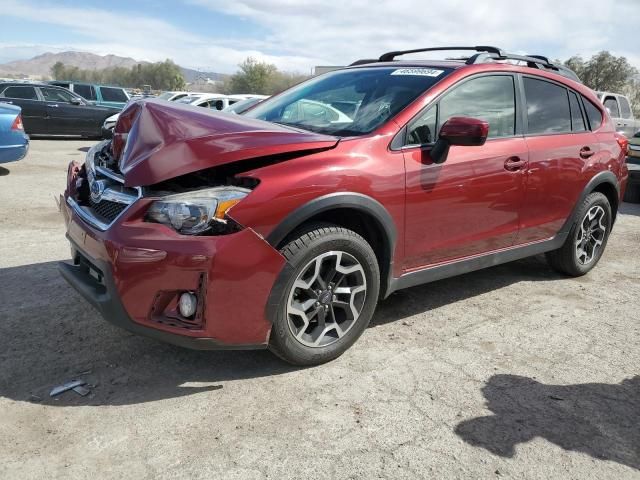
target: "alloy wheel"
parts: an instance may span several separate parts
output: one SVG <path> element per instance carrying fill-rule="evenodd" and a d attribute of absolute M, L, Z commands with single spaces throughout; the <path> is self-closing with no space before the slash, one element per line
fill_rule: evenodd
<path fill-rule="evenodd" d="M 336 342 L 346 334 L 357 322 L 365 303 L 367 287 L 366 278 L 363 267 L 353 255 L 343 251 L 330 251 L 317 256 L 305 265 L 298 275 L 289 294 L 287 304 L 287 318 L 289 329 L 298 342 L 309 347 L 325 347 Z"/>
<path fill-rule="evenodd" d="M 586 265 L 592 262 L 596 257 L 599 250 L 604 241 L 606 233 L 606 226 L 602 223 L 606 218 L 605 210 L 599 205 L 592 206 L 583 219 L 578 230 L 575 241 L 577 258 L 579 263 Z"/>

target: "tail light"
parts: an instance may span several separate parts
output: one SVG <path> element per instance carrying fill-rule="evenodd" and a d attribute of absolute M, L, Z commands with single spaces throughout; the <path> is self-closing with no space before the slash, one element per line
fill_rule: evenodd
<path fill-rule="evenodd" d="M 616 140 L 620 147 L 624 155 L 627 156 L 628 154 L 629 145 L 629 141 L 626 136 L 623 135 L 618 133 L 613 134 L 615 135 Z"/>
<path fill-rule="evenodd" d="M 21 115 L 17 115 L 11 127 L 12 132 L 13 131 L 24 131 L 24 128 L 22 120 Z"/>

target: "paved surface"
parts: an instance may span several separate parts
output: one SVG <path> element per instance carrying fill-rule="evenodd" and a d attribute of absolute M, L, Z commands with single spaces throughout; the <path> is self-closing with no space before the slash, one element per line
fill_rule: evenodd
<path fill-rule="evenodd" d="M 68 257 L 68 248 L 53 197 L 63 188 L 67 161 L 83 157 L 89 141 L 33 141 L 29 158 L 0 170 L 0 229 L 0 479 L 173 478 L 277 479 L 288 478 L 578 478 L 611 479 L 640 478 L 640 206 L 625 204 L 603 260 L 590 275 L 569 280 L 550 272 L 542 258 L 534 258 L 400 292 L 381 304 L 372 325 L 350 352 L 327 366 L 294 370 L 266 352 L 193 352 L 133 336 L 104 322 L 58 275 L 55 262 Z M 48 395 L 51 387 L 79 376 L 94 386 L 86 398 L 70 391 L 52 400 Z"/>

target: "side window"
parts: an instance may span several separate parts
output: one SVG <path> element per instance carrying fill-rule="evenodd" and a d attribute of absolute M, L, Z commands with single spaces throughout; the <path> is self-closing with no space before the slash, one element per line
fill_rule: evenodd
<path fill-rule="evenodd" d="M 74 92 L 86 99 L 89 100 L 94 100 L 96 99 L 94 87 L 90 85 L 81 85 L 77 84 L 75 85 L 74 86 Z"/>
<path fill-rule="evenodd" d="M 70 103 L 73 97 L 71 93 L 62 89 L 52 88 L 41 88 L 41 91 L 46 101 L 57 102 L 63 102 Z"/>
<path fill-rule="evenodd" d="M 577 132 L 581 132 L 586 131 L 586 127 L 585 123 L 580 107 L 578 98 L 576 92 L 569 91 L 569 97 L 571 113 L 571 117 L 572 131 Z"/>
<path fill-rule="evenodd" d="M 622 118 L 626 119 L 630 119 L 632 118 L 631 109 L 628 101 L 626 97 L 620 96 L 618 98 Z"/>
<path fill-rule="evenodd" d="M 617 100 L 613 97 L 610 96 L 605 98 L 603 102 L 604 106 L 608 109 L 612 118 L 620 118 L 620 112 L 618 106 Z"/>
<path fill-rule="evenodd" d="M 528 135 L 535 135 L 557 133 L 571 132 L 571 112 L 569 106 L 569 99 L 567 93 L 567 89 L 547 81 L 525 77 L 523 80 L 527 106 L 528 130 Z"/>
<path fill-rule="evenodd" d="M 599 108 L 598 108 L 590 101 L 585 97 L 583 97 L 583 103 L 585 107 L 586 114 L 589 121 L 591 130 L 597 130 L 601 126 L 602 122 L 602 114 Z"/>
<path fill-rule="evenodd" d="M 103 101 L 120 102 L 128 102 L 128 98 L 123 90 L 119 88 L 100 87 L 100 89 Z"/>
<path fill-rule="evenodd" d="M 24 86 L 11 86 L 4 89 L 3 96 L 6 98 L 22 99 L 33 100 L 38 100 L 38 96 L 34 87 Z"/>
<path fill-rule="evenodd" d="M 439 113 L 438 128 L 446 122 L 449 118 L 457 116 L 471 117 L 487 121 L 489 125 L 489 138 L 513 136 L 515 132 L 515 90 L 513 76 L 501 75 L 503 76 L 485 76 L 470 80 L 457 87 L 439 101 Z"/>

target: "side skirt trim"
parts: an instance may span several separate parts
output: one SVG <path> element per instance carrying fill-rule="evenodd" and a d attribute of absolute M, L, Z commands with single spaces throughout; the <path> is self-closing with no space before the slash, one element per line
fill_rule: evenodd
<path fill-rule="evenodd" d="M 470 257 L 444 264 L 429 267 L 404 274 L 400 277 L 392 279 L 388 292 L 390 293 L 394 291 L 459 275 L 536 255 L 558 249 L 563 245 L 569 232 L 563 232 L 550 239 L 521 246 L 512 247 L 507 249 L 487 254 Z"/>

